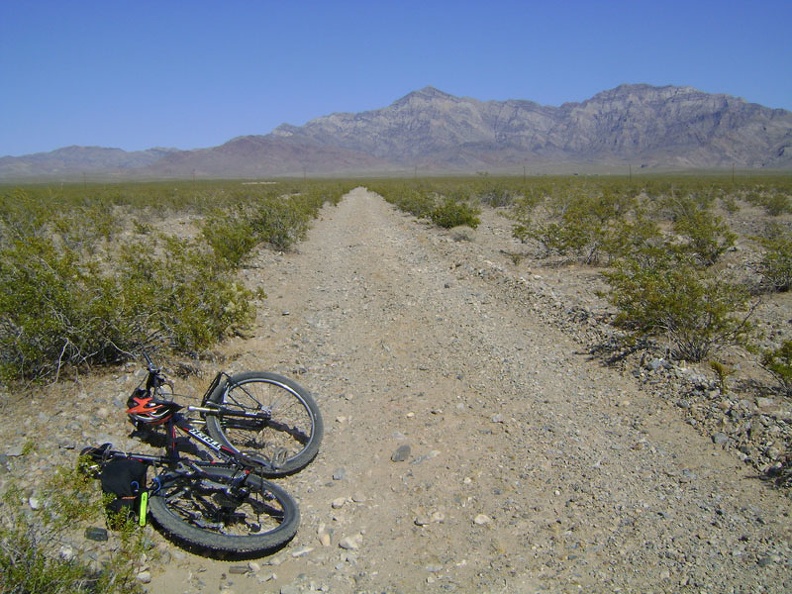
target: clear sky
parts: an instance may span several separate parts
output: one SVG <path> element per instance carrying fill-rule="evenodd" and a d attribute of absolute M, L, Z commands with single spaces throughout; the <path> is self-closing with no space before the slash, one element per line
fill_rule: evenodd
<path fill-rule="evenodd" d="M 412 91 L 431 85 L 450 94 L 485 100 L 525 99 L 552 106 L 581 101 L 623 83 L 692 86 L 705 92 L 730 94 L 770 107 L 792 110 L 792 0 L 323 0 L 0 0 L 0 156 L 44 152 L 71 145 L 98 146 L 137 150 L 160 146 L 187 149 L 216 146 L 240 135 L 269 133 L 282 122 L 297 125 L 334 112 L 357 112 L 384 107 Z"/>

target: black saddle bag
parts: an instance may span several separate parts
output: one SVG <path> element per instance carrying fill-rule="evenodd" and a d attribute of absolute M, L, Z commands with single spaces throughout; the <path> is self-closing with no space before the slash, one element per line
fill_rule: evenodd
<path fill-rule="evenodd" d="M 140 498 L 146 487 L 146 476 L 148 465 L 134 459 L 114 459 L 104 463 L 100 472 L 100 479 L 102 491 L 109 497 L 105 507 L 110 527 L 118 527 L 128 520 L 136 518 L 140 505 Z"/>

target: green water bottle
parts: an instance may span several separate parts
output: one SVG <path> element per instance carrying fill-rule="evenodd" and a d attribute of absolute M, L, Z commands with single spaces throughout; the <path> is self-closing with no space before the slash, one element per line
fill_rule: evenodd
<path fill-rule="evenodd" d="M 140 495 L 139 521 L 139 524 L 141 527 L 146 525 L 146 520 L 148 500 L 148 491 L 143 491 Z"/>

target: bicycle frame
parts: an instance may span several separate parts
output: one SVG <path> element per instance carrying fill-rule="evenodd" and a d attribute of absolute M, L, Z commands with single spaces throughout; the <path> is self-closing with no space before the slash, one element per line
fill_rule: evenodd
<path fill-rule="evenodd" d="M 167 468 L 172 471 L 179 471 L 180 464 L 188 467 L 196 472 L 201 472 L 201 467 L 217 465 L 237 467 L 241 474 L 237 486 L 244 484 L 246 477 L 262 464 L 251 460 L 247 460 L 245 455 L 234 451 L 219 443 L 211 437 L 193 426 L 183 414 L 175 412 L 165 424 L 167 439 L 165 446 L 166 451 L 165 455 L 126 452 L 119 450 L 108 450 L 103 453 L 105 460 L 114 459 L 133 459 L 152 466 Z M 178 446 L 179 432 L 183 433 L 190 439 L 196 440 L 220 458 L 220 460 L 208 459 L 199 453 L 197 454 L 200 459 L 190 459 L 180 455 Z M 157 476 L 152 480 L 157 483 Z"/>
<path fill-rule="evenodd" d="M 266 410 L 254 411 L 256 412 L 229 410 L 209 402 L 209 397 L 225 377 L 228 381 L 232 377 L 222 371 L 217 373 L 205 392 L 201 400 L 201 406 L 187 406 L 186 410 L 190 412 L 197 412 L 203 415 L 221 413 L 228 417 L 252 420 L 266 423 L 271 420 L 270 411 Z M 164 385 L 172 385 L 162 374 L 160 369 L 154 365 L 148 354 L 144 352 L 143 354 L 147 363 L 148 376 L 146 380 L 146 391 L 149 395 L 153 392 L 159 395 L 164 395 L 160 388 Z M 195 437 L 204 444 L 213 447 L 205 440 L 207 439 L 219 446 L 212 438 L 199 431 Z"/>

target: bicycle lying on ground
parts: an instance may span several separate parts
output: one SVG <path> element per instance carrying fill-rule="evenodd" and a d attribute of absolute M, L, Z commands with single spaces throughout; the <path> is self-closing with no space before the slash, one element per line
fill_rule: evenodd
<path fill-rule="evenodd" d="M 317 455 L 323 432 L 321 416 L 313 398 L 295 382 L 269 372 L 247 372 L 234 375 L 218 373 L 204 396 L 200 407 L 185 407 L 173 401 L 172 385 L 146 354 L 148 376 L 128 400 L 127 413 L 137 428 L 165 427 L 165 455 L 123 452 L 105 444 L 97 448 L 87 448 L 81 453 L 97 464 L 97 471 L 115 463 L 132 466 L 139 475 L 130 480 L 129 469 L 124 469 L 123 488 L 134 485 L 129 493 L 116 491 L 119 498 L 133 500 L 143 523 L 149 512 L 157 525 L 170 536 L 191 548 L 214 555 L 255 556 L 264 554 L 283 546 L 296 534 L 300 519 L 298 505 L 286 491 L 265 478 L 290 474 L 304 467 Z M 150 466 L 158 468 L 160 473 L 146 484 L 145 471 Z M 188 415 L 196 411 L 200 416 L 196 420 Z M 208 434 L 197 427 L 204 423 Z"/>

